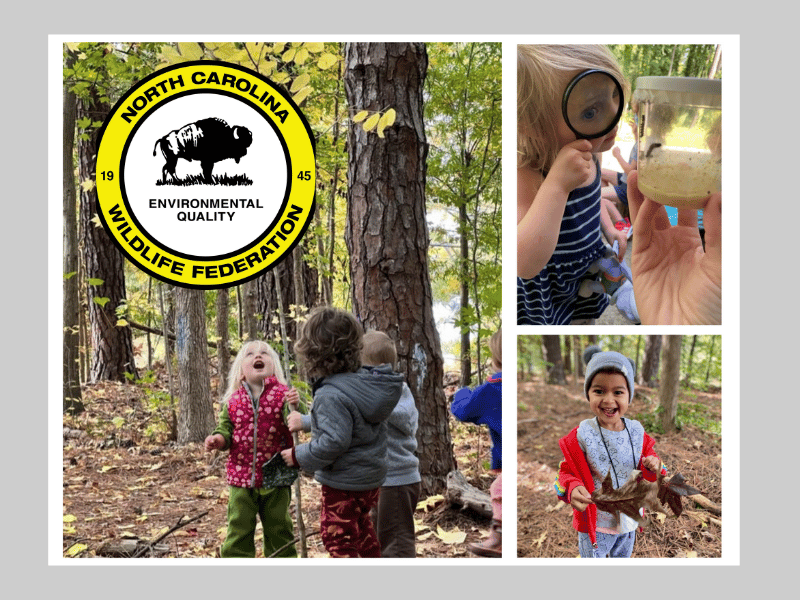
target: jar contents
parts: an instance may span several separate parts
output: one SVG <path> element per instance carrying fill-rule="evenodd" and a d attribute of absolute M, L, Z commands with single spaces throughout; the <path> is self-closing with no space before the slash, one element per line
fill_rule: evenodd
<path fill-rule="evenodd" d="M 660 152 L 661 148 L 654 148 L 649 157 L 646 169 L 641 170 L 639 174 L 638 186 L 643 195 L 665 205 L 681 208 L 702 208 L 705 198 L 721 189 L 721 158 L 709 152 L 696 152 L 671 149 L 665 152 Z"/>

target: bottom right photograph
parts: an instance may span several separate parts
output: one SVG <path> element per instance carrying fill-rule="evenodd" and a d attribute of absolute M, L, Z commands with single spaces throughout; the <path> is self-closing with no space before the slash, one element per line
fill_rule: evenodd
<path fill-rule="evenodd" d="M 521 558 L 716 558 L 722 557 L 722 357 L 721 335 L 519 335 L 517 339 L 517 555 Z"/>

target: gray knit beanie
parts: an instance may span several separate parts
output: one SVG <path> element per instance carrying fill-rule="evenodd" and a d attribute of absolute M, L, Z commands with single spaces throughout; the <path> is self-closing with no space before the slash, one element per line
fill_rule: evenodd
<path fill-rule="evenodd" d="M 629 403 L 632 402 L 634 394 L 634 371 L 632 362 L 625 356 L 617 352 L 608 351 L 606 352 L 597 352 L 591 358 L 586 368 L 586 373 L 584 387 L 587 399 L 592 380 L 597 372 L 604 369 L 610 369 L 624 375 L 628 386 L 629 394 Z"/>

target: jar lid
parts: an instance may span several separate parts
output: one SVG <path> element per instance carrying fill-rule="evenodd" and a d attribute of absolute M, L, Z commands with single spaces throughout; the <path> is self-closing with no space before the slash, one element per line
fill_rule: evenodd
<path fill-rule="evenodd" d="M 633 95 L 633 100 L 640 100 L 715 107 L 721 107 L 721 89 L 722 83 L 720 79 L 695 78 L 684 77 L 647 76 L 637 78 L 635 83 L 636 89 Z"/>

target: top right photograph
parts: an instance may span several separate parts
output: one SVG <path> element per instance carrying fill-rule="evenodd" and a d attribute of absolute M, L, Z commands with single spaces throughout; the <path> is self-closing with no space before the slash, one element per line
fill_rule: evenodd
<path fill-rule="evenodd" d="M 722 150 L 722 50 L 720 45 L 517 45 L 517 324 L 522 325 L 720 325 L 722 306 L 722 201 L 721 178 Z"/>

